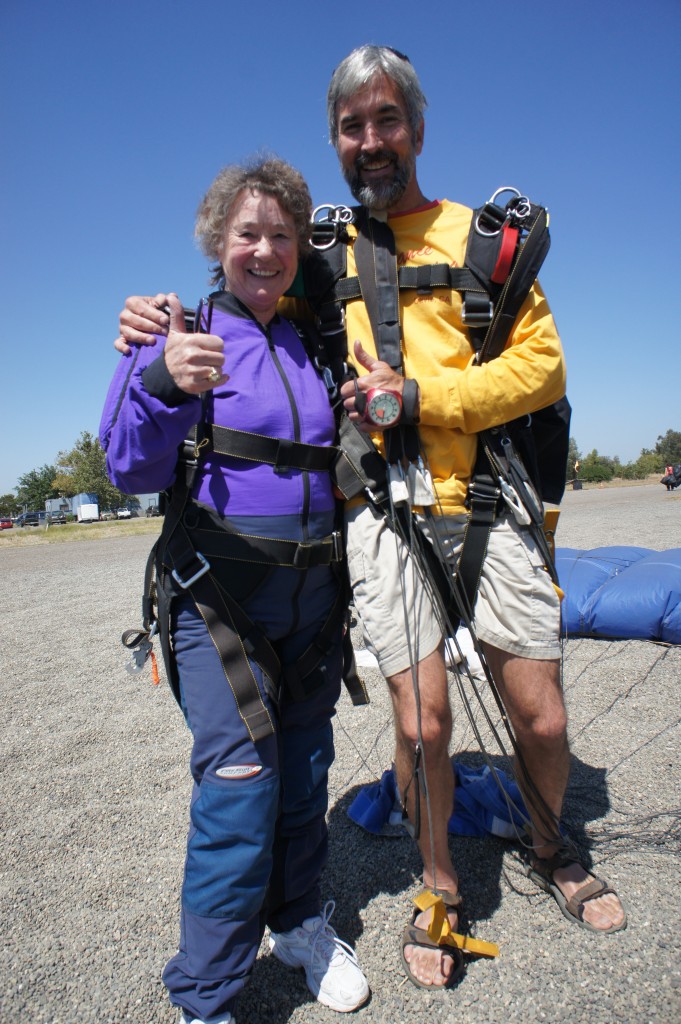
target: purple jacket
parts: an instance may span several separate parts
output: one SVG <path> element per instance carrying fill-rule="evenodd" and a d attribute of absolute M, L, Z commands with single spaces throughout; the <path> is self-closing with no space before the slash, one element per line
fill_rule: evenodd
<path fill-rule="evenodd" d="M 289 322 L 276 315 L 266 331 L 230 293 L 216 293 L 210 332 L 225 339 L 225 371 L 231 379 L 208 394 L 205 416 L 208 422 L 265 435 L 319 445 L 333 444 L 336 429 L 325 386 L 306 353 L 300 338 Z M 100 424 L 100 441 L 106 452 L 107 471 L 112 482 L 127 494 L 163 490 L 173 483 L 179 446 L 203 416 L 201 398 L 181 391 L 170 376 L 161 352 L 166 339 L 159 337 L 155 346 L 140 347 L 132 356 L 122 358 L 110 386 Z M 209 453 L 200 463 L 192 496 L 228 516 L 282 516 L 324 513 L 333 510 L 334 500 L 328 472 L 309 472 L 309 495 L 302 470 L 275 472 L 272 466 Z"/>

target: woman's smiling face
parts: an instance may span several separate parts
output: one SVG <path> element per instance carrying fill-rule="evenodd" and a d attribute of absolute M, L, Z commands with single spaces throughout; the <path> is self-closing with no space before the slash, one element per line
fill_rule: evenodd
<path fill-rule="evenodd" d="M 261 323 L 267 324 L 274 315 L 278 301 L 294 280 L 298 264 L 298 241 L 293 217 L 283 210 L 275 198 L 266 194 L 246 190 L 236 201 L 224 231 L 221 255 L 221 262 L 229 291 L 247 307 Z"/>

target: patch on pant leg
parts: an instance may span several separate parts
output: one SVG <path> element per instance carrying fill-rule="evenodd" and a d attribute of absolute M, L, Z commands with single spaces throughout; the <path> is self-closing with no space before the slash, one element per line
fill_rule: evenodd
<path fill-rule="evenodd" d="M 191 809 L 192 831 L 188 842 L 183 891 L 183 904 L 186 910 L 203 917 L 226 917 L 235 920 L 245 920 L 257 913 L 262 905 L 272 868 L 272 850 L 279 797 L 279 777 L 221 780 L 211 783 L 204 779 Z"/>
<path fill-rule="evenodd" d="M 263 770 L 263 766 L 259 764 L 246 764 L 244 765 L 230 765 L 219 768 L 215 771 L 215 775 L 221 778 L 228 779 L 242 779 L 249 778 L 258 774 Z"/>

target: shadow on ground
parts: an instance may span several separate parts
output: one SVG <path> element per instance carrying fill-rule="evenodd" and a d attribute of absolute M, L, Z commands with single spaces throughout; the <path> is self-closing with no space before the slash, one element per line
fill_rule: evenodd
<path fill-rule="evenodd" d="M 354 947 L 364 933 L 363 919 L 373 900 L 386 896 L 404 904 L 403 920 L 406 925 L 412 908 L 410 900 L 420 884 L 421 864 L 415 845 L 409 837 L 381 837 L 370 834 L 351 821 L 346 812 L 363 786 L 355 785 L 334 803 L 329 812 L 329 860 L 323 882 L 323 896 L 337 900 L 333 923 L 339 934 Z M 522 846 L 491 836 L 481 837 L 450 836 L 450 849 L 461 880 L 461 888 L 473 935 L 476 931 L 476 922 L 491 919 L 502 900 L 502 878 L 513 887 L 513 882 L 504 871 L 503 857 L 511 849 L 522 855 Z M 312 1002 L 302 972 L 293 973 L 270 956 L 261 956 L 256 963 L 252 979 L 239 1005 L 239 1019 L 242 1024 L 259 1024 L 264 1018 L 273 1024 L 287 1024 L 295 1008 Z M 563 824 L 586 864 L 590 864 L 590 842 L 586 829 L 587 822 L 604 818 L 610 807 L 605 772 L 573 757 L 571 776 L 564 807 Z M 479 767 L 484 763 L 481 754 L 465 753 L 460 758 L 468 767 Z M 493 766 L 508 771 L 508 760 L 501 757 L 492 757 Z"/>

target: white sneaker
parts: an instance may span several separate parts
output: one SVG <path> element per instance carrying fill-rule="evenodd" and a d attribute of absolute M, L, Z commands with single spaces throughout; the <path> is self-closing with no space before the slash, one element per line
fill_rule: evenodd
<path fill-rule="evenodd" d="M 204 1020 L 186 1015 L 184 1011 L 181 1011 L 181 1013 L 178 1024 L 236 1024 L 235 1019 L 232 1014 L 228 1012 L 225 1016 L 215 1017 Z"/>
<path fill-rule="evenodd" d="M 369 997 L 369 986 L 360 968 L 355 954 L 351 947 L 340 939 L 328 922 L 335 908 L 335 901 L 329 901 L 324 908 L 322 915 L 305 920 L 302 925 L 286 933 L 271 933 L 269 941 L 271 952 L 287 966 L 304 968 L 308 987 L 319 1002 L 337 1011 L 349 1012 L 361 1006 Z"/>

